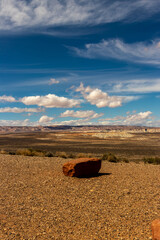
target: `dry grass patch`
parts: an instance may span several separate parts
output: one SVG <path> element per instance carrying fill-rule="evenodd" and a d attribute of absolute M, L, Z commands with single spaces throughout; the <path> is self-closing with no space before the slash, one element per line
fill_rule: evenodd
<path fill-rule="evenodd" d="M 68 157 L 66 153 L 67 152 L 58 152 L 58 150 L 55 154 L 56 157 L 67 158 Z"/>
<path fill-rule="evenodd" d="M 160 157 L 147 157 L 149 158 L 145 158 L 143 159 L 144 163 L 152 164 L 159 165 L 160 163 Z"/>
<path fill-rule="evenodd" d="M 94 155 L 87 153 L 89 154 L 85 153 L 78 153 L 76 156 L 76 158 L 92 158 L 93 156 Z"/>
<path fill-rule="evenodd" d="M 0 154 L 5 154 L 8 153 L 4 150 L 0 150 Z"/>
<path fill-rule="evenodd" d="M 107 160 L 107 161 L 116 163 L 120 161 L 114 154 L 110 153 L 104 153 L 101 158 L 101 160 Z"/>
<path fill-rule="evenodd" d="M 17 149 L 15 153 L 16 155 L 31 156 L 46 157 L 53 157 L 53 154 L 50 152 L 43 151 L 39 150 L 36 150 L 28 148 L 27 149 L 23 148 L 25 149 Z"/>

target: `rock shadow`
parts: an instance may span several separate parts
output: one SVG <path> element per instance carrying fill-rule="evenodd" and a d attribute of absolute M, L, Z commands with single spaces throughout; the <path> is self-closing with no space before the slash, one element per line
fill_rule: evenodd
<path fill-rule="evenodd" d="M 84 176 L 80 176 L 77 178 L 93 178 L 100 177 L 106 175 L 106 176 L 109 175 L 113 174 L 111 173 L 97 173 L 97 174 L 86 176 L 88 175 Z"/>

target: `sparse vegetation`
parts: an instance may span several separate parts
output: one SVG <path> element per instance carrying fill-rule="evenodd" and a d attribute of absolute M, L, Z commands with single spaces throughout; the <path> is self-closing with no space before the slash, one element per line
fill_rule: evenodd
<path fill-rule="evenodd" d="M 108 160 L 108 154 L 106 153 L 104 153 L 101 158 L 101 160 Z"/>
<path fill-rule="evenodd" d="M 78 158 L 88 158 L 88 154 L 83 153 L 79 153 L 75 156 Z"/>
<path fill-rule="evenodd" d="M 72 153 L 69 153 L 68 156 L 68 158 L 76 158 L 76 155 Z"/>
<path fill-rule="evenodd" d="M 28 148 L 29 149 L 17 149 L 16 154 L 16 155 L 31 156 L 35 156 L 44 157 L 45 156 L 45 152 L 40 150 L 36 150 Z"/>
<path fill-rule="evenodd" d="M 115 163 L 119 162 L 119 161 L 115 155 L 111 153 L 109 153 L 108 158 L 109 163 L 110 162 L 114 162 Z"/>
<path fill-rule="evenodd" d="M 5 150 L 1 150 L 0 153 L 1 154 L 6 154 L 6 151 Z"/>
<path fill-rule="evenodd" d="M 4 154 L 15 155 L 30 156 L 46 157 L 52 157 L 54 156 L 52 152 L 48 152 L 40 150 L 36 150 L 31 148 L 23 148 L 21 149 L 22 148 L 18 149 L 15 151 L 9 151 L 9 152 L 2 150 L 1 149 L 0 154 Z"/>
<path fill-rule="evenodd" d="M 55 156 L 57 157 L 66 158 L 68 157 L 66 153 L 67 152 L 56 152 Z"/>
<path fill-rule="evenodd" d="M 54 157 L 53 153 L 49 152 L 46 152 L 45 155 L 45 157 Z"/>
<path fill-rule="evenodd" d="M 144 163 L 153 164 L 159 165 L 160 163 L 160 158 L 158 157 L 147 157 L 149 158 L 145 158 L 143 159 Z"/>
<path fill-rule="evenodd" d="M 69 153 L 58 151 L 54 154 L 51 152 L 50 151 L 38 150 L 30 148 L 20 148 L 15 151 L 8 151 L 0 150 L 0 154 L 18 155 L 27 156 L 31 156 L 48 157 L 53 157 L 68 158 L 89 158 L 96 157 L 89 153 L 73 153 L 71 152 Z"/>
<path fill-rule="evenodd" d="M 114 154 L 110 153 L 109 154 L 105 153 L 104 153 L 101 158 L 101 160 L 107 160 L 107 161 L 116 163 L 120 161 L 119 160 Z"/>
<path fill-rule="evenodd" d="M 60 152 L 56 152 L 55 156 L 57 157 L 66 158 L 91 158 L 95 157 L 95 155 L 90 153 L 72 153 Z"/>
<path fill-rule="evenodd" d="M 54 155 L 52 152 L 48 151 L 41 150 L 37 150 L 30 148 L 21 148 L 14 151 L 12 151 L 0 150 L 0 154 L 18 155 L 29 156 L 48 157 L 58 157 L 67 159 L 68 158 L 89 158 L 96 157 L 98 156 L 97 155 L 89 153 L 73 153 L 71 152 L 69 153 L 57 151 Z M 128 159 L 124 158 L 118 158 L 112 153 L 105 153 L 100 157 L 99 155 L 98 158 L 99 158 L 104 161 L 106 160 L 110 162 L 116 163 L 121 162 L 129 163 L 130 162 Z M 144 163 L 159 165 L 160 163 L 160 157 L 145 157 L 142 159 Z M 136 163 L 138 163 L 137 160 Z"/>
<path fill-rule="evenodd" d="M 17 154 L 13 151 L 9 151 L 8 154 L 10 155 L 14 155 Z M 7 152 L 6 153 L 7 155 Z"/>
<path fill-rule="evenodd" d="M 127 159 L 123 159 L 123 162 L 128 163 L 129 163 L 129 160 Z"/>
<path fill-rule="evenodd" d="M 29 149 L 17 149 L 16 154 L 17 155 L 29 156 L 33 156 L 32 151 Z"/>

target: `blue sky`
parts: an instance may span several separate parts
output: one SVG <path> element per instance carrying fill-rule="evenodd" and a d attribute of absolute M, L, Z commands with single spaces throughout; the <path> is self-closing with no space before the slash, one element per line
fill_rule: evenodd
<path fill-rule="evenodd" d="M 72 125 L 91 125 L 96 124 L 135 125 L 160 126 L 160 113 L 159 109 L 160 97 L 160 0 L 137 0 L 133 1 L 121 0 L 90 0 L 86 1 L 82 0 L 10 0 L 6 1 L 0 0 L 0 81 L 1 85 L 0 92 L 0 125 L 55 125 L 59 124 Z"/>

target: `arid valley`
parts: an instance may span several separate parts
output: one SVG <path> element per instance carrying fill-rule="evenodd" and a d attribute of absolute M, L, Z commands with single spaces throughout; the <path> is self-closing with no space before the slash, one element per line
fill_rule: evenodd
<path fill-rule="evenodd" d="M 56 152 L 64 152 L 72 154 L 82 153 L 89 154 L 93 156 L 100 156 L 103 154 L 111 152 L 120 158 L 125 158 L 129 160 L 135 160 L 139 161 L 146 157 L 156 157 L 160 156 L 160 128 L 131 127 L 119 126 L 107 126 L 109 127 L 101 126 L 97 126 L 93 127 L 87 126 L 74 127 L 62 126 L 57 127 L 39 127 L 34 128 L 30 127 L 2 127 L 0 133 L 0 150 L 4 150 L 10 152 L 14 152 L 18 149 L 25 148 L 32 148 L 38 150 L 51 151 L 54 156 Z"/>

